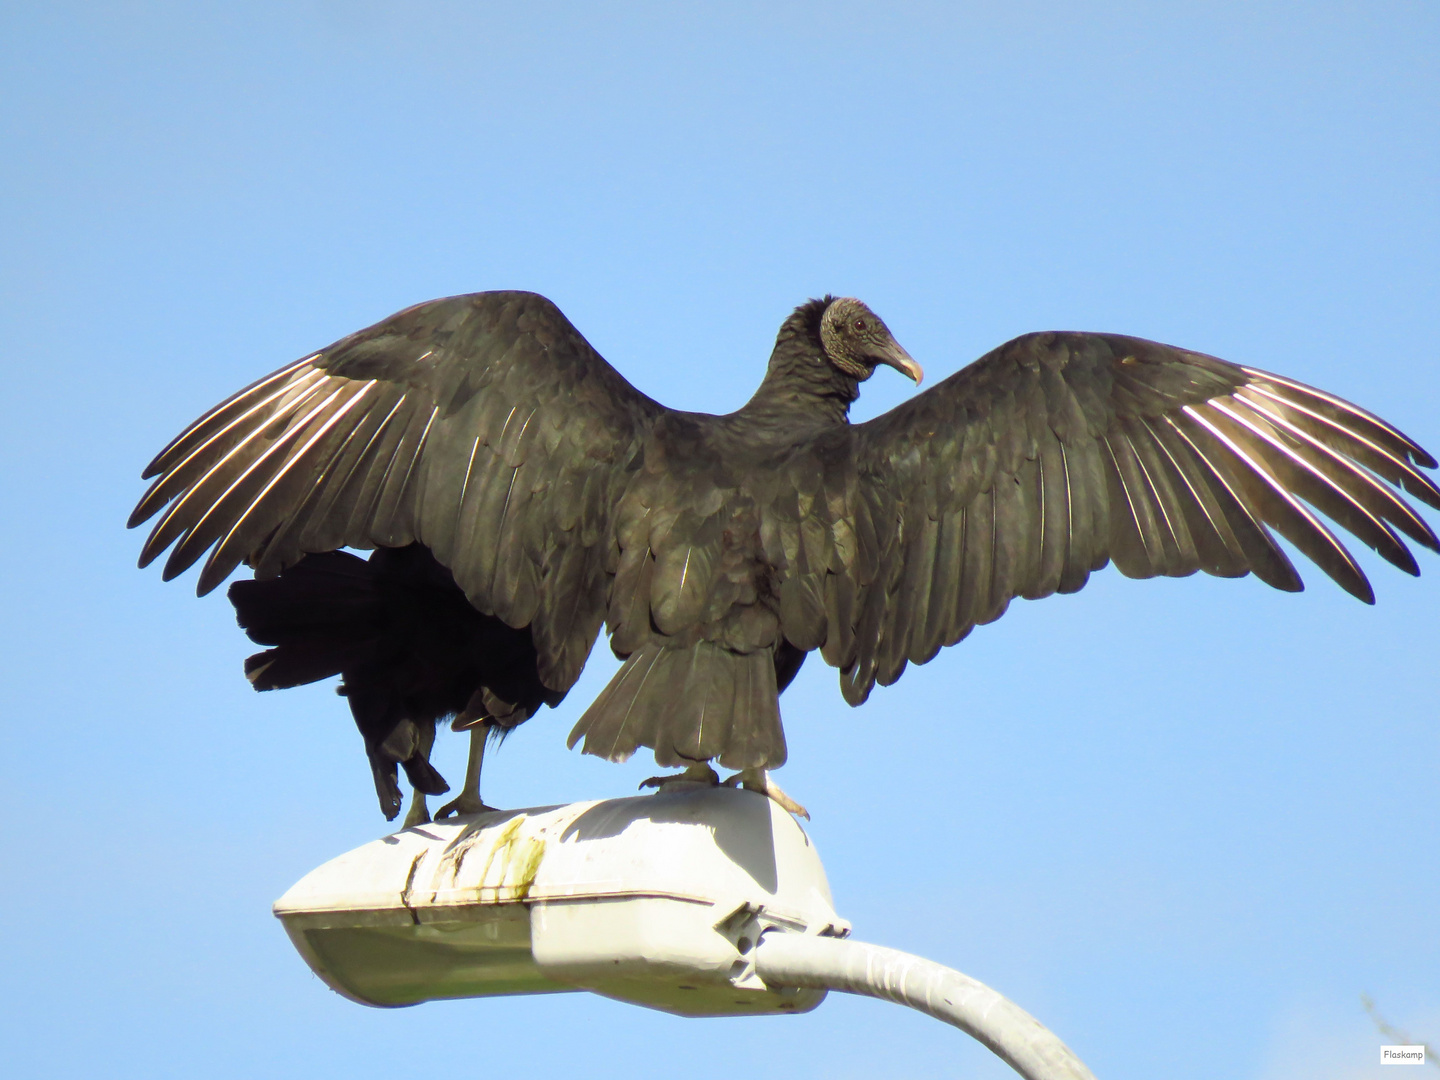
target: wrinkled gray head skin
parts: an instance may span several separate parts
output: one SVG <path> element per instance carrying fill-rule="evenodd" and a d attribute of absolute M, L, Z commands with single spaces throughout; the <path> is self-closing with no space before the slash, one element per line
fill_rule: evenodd
<path fill-rule="evenodd" d="M 824 311 L 820 327 L 821 342 L 828 359 L 837 369 L 858 380 L 868 379 L 877 365 L 884 364 L 892 367 L 909 377 L 918 385 L 923 377 L 923 370 L 895 340 L 882 320 L 862 302 L 855 298 L 843 297 L 832 300 Z"/>

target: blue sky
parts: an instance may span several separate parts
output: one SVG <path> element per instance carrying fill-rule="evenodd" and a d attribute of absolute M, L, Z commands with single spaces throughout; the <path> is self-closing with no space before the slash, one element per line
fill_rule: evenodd
<path fill-rule="evenodd" d="M 1440 378 L 1434 322 L 1440 285 L 1440 10 L 1428 3 L 507 5 L 306 1 L 287 4 L 0 4 L 0 337 L 7 390 L 0 427 L 0 589 L 8 825 L 0 834 L 0 1037 L 11 1076 L 296 1077 L 427 1075 L 830 1077 L 1012 1075 L 961 1034 L 888 1005 L 836 996 L 805 1017 L 689 1022 L 580 994 L 368 1010 L 335 997 L 305 970 L 268 907 L 311 866 L 385 832 L 349 715 L 327 686 L 257 696 L 240 676 L 247 645 L 223 599 L 133 568 L 142 536 L 122 530 L 149 457 L 197 413 L 263 373 L 415 301 L 486 288 L 546 293 L 628 379 L 668 405 L 725 412 L 749 396 L 783 316 L 810 295 L 860 295 L 935 378 L 1029 329 L 1094 329 L 1148 336 L 1286 374 L 1350 397 L 1440 450 Z M 1025 604 L 853 711 L 816 657 L 782 701 L 792 759 L 777 778 L 810 809 L 839 910 L 862 937 L 951 963 L 1009 995 L 1058 1031 L 1101 1078 L 1348 1078 L 1378 1076 L 1378 1036 L 1358 1001 L 1368 991 L 1394 1025 L 1440 1038 L 1440 729 L 1435 701 L 1440 559 L 1412 580 L 1363 552 L 1380 602 L 1368 609 L 1304 566 L 1308 592 L 1283 596 L 1252 580 L 1130 582 L 1107 570 L 1078 595 Z M 602 646 L 564 706 L 525 725 L 488 764 L 486 798 L 516 807 L 630 794 L 654 763 L 608 764 L 564 750 L 567 730 L 615 666 Z M 885 372 L 867 385 L 857 416 L 880 412 L 912 391 Z M 465 745 L 452 735 L 436 749 L 441 770 L 459 779 Z"/>

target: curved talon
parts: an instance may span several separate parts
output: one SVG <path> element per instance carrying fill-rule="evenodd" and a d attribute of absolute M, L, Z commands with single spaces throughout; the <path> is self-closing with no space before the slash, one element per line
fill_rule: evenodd
<path fill-rule="evenodd" d="M 723 786 L 731 787 L 742 786 L 746 789 L 765 795 L 791 814 L 810 821 L 810 815 L 806 809 L 787 795 L 769 776 L 765 769 L 748 769 L 735 774 L 725 780 Z"/>
<path fill-rule="evenodd" d="M 441 807 L 435 814 L 437 820 L 446 819 L 454 816 L 475 814 L 494 811 L 498 809 L 486 804 L 476 796 L 472 796 L 469 792 L 463 792 L 460 796 Z"/>
<path fill-rule="evenodd" d="M 658 789 L 669 783 L 680 782 L 692 782 L 705 784 L 709 786 L 718 786 L 720 782 L 718 775 L 705 761 L 689 765 L 684 771 L 674 774 L 653 776 L 639 783 L 640 791 L 653 786 Z"/>

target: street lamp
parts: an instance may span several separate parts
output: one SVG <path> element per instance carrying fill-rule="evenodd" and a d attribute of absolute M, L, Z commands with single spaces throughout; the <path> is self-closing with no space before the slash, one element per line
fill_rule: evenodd
<path fill-rule="evenodd" d="M 656 795 L 474 815 L 412 828 L 365 845 L 316 868 L 276 901 L 275 912 L 309 967 L 339 994 L 372 1006 L 404 1006 L 435 999 L 582 990 L 690 1017 L 804 1012 L 817 1007 L 830 989 L 885 998 L 953 1024 L 981 1041 L 1029 1080 L 1094 1080 L 1093 1075 L 1054 1034 L 1000 994 L 965 975 L 922 958 L 849 938 L 850 924 L 835 912 L 823 866 L 811 840 L 795 820 L 769 799 L 749 791 L 674 782 Z"/>

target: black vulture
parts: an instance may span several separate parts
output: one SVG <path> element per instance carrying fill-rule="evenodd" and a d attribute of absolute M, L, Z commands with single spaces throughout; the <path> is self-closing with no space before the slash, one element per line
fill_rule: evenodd
<path fill-rule="evenodd" d="M 847 422 L 861 383 L 884 363 L 920 382 L 921 371 L 871 309 L 851 297 L 809 300 L 783 322 L 761 386 L 741 409 L 723 416 L 669 410 L 632 388 L 545 297 L 496 291 L 421 303 L 291 364 L 231 396 L 184 430 L 144 471 L 156 479 L 131 516 L 131 527 L 163 510 L 141 553 L 142 567 L 174 544 L 163 573 L 168 581 L 207 553 L 197 591 L 209 592 L 244 561 L 256 576 L 230 589 L 242 626 L 268 650 L 246 663 L 257 689 L 294 685 L 338 673 L 365 741 L 383 811 L 399 811 L 398 763 L 419 795 L 447 790 L 427 758 L 438 719 L 476 728 L 465 792 L 447 810 L 479 810 L 478 775 L 485 734 L 502 735 L 573 686 L 603 624 L 622 667 L 574 726 L 569 745 L 617 761 L 645 746 L 681 777 L 715 779 L 711 761 L 799 812 L 767 776 L 787 759 L 777 698 L 813 649 L 836 669 L 850 705 L 1004 613 L 1011 599 L 1074 592 L 1111 560 L 1128 577 L 1254 574 L 1279 590 L 1300 591 L 1301 579 L 1273 534 L 1284 537 L 1356 598 L 1374 602 L 1363 571 L 1318 515 L 1322 513 L 1405 572 L 1419 574 L 1404 537 L 1440 552 L 1435 533 L 1394 488 L 1440 509 L 1440 491 L 1422 472 L 1437 460 L 1389 423 L 1330 394 L 1273 374 L 1135 337 L 1066 331 L 1024 334 L 872 421 Z M 339 549 L 375 549 L 367 562 Z"/>

